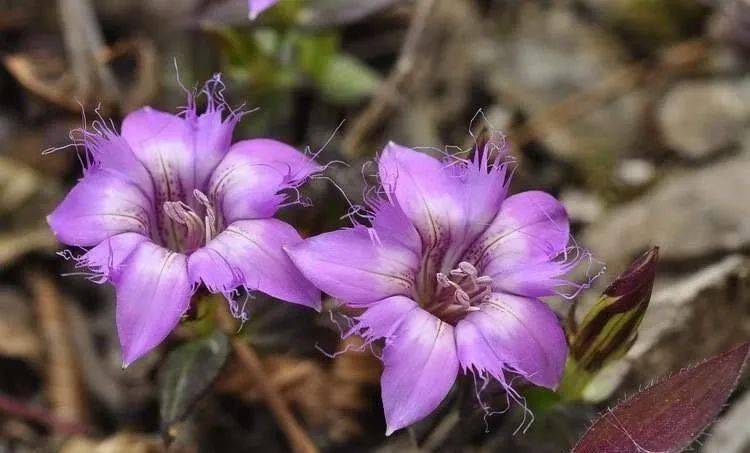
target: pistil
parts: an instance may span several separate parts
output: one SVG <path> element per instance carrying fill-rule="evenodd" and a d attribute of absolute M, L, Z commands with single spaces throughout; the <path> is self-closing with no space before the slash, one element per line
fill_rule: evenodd
<path fill-rule="evenodd" d="M 464 261 L 459 263 L 457 268 L 450 271 L 446 274 L 441 272 L 436 274 L 438 288 L 435 296 L 424 308 L 443 320 L 450 323 L 454 323 L 461 319 L 469 312 L 479 310 L 478 306 L 492 293 L 491 287 L 492 279 L 488 276 L 480 276 L 478 270 L 470 263 Z"/>

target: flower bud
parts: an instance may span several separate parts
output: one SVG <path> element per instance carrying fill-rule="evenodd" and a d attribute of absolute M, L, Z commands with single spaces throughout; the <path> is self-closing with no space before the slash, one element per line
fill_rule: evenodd
<path fill-rule="evenodd" d="M 568 393 L 575 389 L 572 396 L 576 397 L 592 377 L 607 364 L 622 357 L 630 348 L 636 339 L 638 329 L 650 301 L 658 256 L 658 247 L 654 247 L 635 260 L 603 293 L 596 304 L 590 309 L 578 327 L 572 322 L 568 327 L 568 338 L 570 345 L 570 355 L 561 390 Z"/>

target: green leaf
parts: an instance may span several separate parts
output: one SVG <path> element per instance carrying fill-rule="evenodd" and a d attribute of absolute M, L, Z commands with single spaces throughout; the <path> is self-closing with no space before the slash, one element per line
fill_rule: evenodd
<path fill-rule="evenodd" d="M 358 60 L 345 54 L 340 54 L 333 57 L 317 81 L 319 87 L 324 97 L 332 103 L 349 104 L 358 101 L 374 92 L 380 82 L 380 78 L 378 74 Z"/>
<path fill-rule="evenodd" d="M 228 338 L 222 333 L 217 331 L 210 336 L 187 342 L 170 352 L 160 372 L 159 379 L 160 410 L 161 426 L 162 432 L 166 434 L 174 424 L 184 419 L 195 404 L 204 394 L 216 378 L 227 359 L 230 351 Z"/>
<path fill-rule="evenodd" d="M 559 394 L 547 388 L 533 386 L 523 389 L 522 394 L 527 406 L 529 410 L 537 416 L 542 414 L 546 414 L 556 407 L 560 403 L 561 399 Z"/>
<path fill-rule="evenodd" d="M 301 36 L 297 44 L 298 58 L 299 65 L 301 70 L 315 80 L 320 80 L 326 75 L 327 69 L 334 58 L 339 49 L 339 43 L 338 36 L 334 34 L 329 33 L 317 35 L 307 35 Z"/>

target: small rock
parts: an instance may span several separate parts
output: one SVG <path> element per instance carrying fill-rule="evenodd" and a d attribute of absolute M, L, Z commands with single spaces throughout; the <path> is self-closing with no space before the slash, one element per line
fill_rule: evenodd
<path fill-rule="evenodd" d="M 597 220 L 601 215 L 604 210 L 603 202 L 596 196 L 590 193 L 578 190 L 566 190 L 560 196 L 560 200 L 565 207 L 571 220 L 584 223 L 591 223 Z"/>
<path fill-rule="evenodd" d="M 673 149 L 687 159 L 701 159 L 709 156 L 736 143 L 750 113 L 743 98 L 741 88 L 733 83 L 721 81 L 690 81 L 681 83 L 668 92 L 659 108 L 658 117 L 659 126 L 666 145 Z"/>
<path fill-rule="evenodd" d="M 711 2 L 676 0 L 582 0 L 582 3 L 598 21 L 616 30 L 628 38 L 628 45 L 643 49 L 650 49 L 689 37 L 700 24 L 708 10 L 706 4 Z"/>
<path fill-rule="evenodd" d="M 746 0 L 724 0 L 709 22 L 709 33 L 713 37 L 735 45 L 741 50 L 746 51 L 750 49 L 750 1 Z"/>
<path fill-rule="evenodd" d="M 629 259 L 654 244 L 661 247 L 660 255 L 664 261 L 689 260 L 739 250 L 750 246 L 750 204 L 742 194 L 750 193 L 750 156 L 743 154 L 700 169 L 668 176 L 658 185 L 642 196 L 605 214 L 585 231 L 583 242 L 598 256 L 607 257 L 607 262 L 612 266 L 626 265 Z"/>
<path fill-rule="evenodd" d="M 632 159 L 623 159 L 616 170 L 616 176 L 622 183 L 630 187 L 641 187 L 651 182 L 655 175 L 655 169 L 653 164 L 647 160 L 634 158 Z"/>
<path fill-rule="evenodd" d="M 493 61 L 487 64 L 487 85 L 505 103 L 520 109 L 532 121 L 544 117 L 543 125 L 537 124 L 536 132 L 541 140 L 558 158 L 569 159 L 591 152 L 623 155 L 633 148 L 641 124 L 639 120 L 646 99 L 642 92 L 634 91 L 602 105 L 597 105 L 570 119 L 545 117 L 549 109 L 576 94 L 590 90 L 617 74 L 624 68 L 627 57 L 619 43 L 602 30 L 581 19 L 565 7 L 542 8 L 535 3 L 528 2 L 522 4 L 517 23 L 507 36 L 499 36 L 491 42 L 489 49 L 478 51 L 483 59 Z"/>
<path fill-rule="evenodd" d="M 747 428 L 750 417 L 750 392 L 746 392 L 739 400 L 735 402 L 725 415 L 722 416 L 715 425 L 707 438 L 702 451 L 709 453 L 711 452 L 734 453 L 747 453 L 750 449 L 750 432 Z"/>
<path fill-rule="evenodd" d="M 512 125 L 513 117 L 512 112 L 506 108 L 500 105 L 493 105 L 487 109 L 486 116 L 487 125 L 497 131 L 509 131 Z"/>

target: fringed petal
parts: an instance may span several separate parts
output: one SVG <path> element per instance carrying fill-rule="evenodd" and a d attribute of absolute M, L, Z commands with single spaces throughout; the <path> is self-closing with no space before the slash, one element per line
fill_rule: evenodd
<path fill-rule="evenodd" d="M 321 305 L 320 293 L 297 269 L 282 248 L 300 243 L 302 239 L 293 227 L 277 219 L 255 219 L 235 222 L 206 245 L 192 254 L 187 262 L 191 281 L 195 283 L 203 282 L 210 291 L 227 294 L 239 287 L 260 291 L 274 297 L 320 310 Z"/>
<path fill-rule="evenodd" d="M 143 242 L 126 258 L 117 271 L 112 274 L 112 281 L 116 289 L 117 304 L 116 317 L 118 333 L 122 349 L 123 365 L 126 366 L 141 357 L 162 342 L 174 328 L 188 308 L 193 290 L 187 274 L 187 259 L 185 255 L 172 252 L 151 242 Z"/>
<path fill-rule="evenodd" d="M 267 218 L 273 216 L 282 204 L 289 201 L 289 194 L 282 191 L 289 190 L 293 193 L 292 202 L 296 201 L 294 191 L 312 174 L 321 169 L 310 157 L 285 144 L 271 139 L 254 139 L 239 142 L 232 146 L 230 150 L 212 174 L 209 184 L 208 193 L 221 212 L 224 220 L 227 224 L 243 219 Z"/>
<path fill-rule="evenodd" d="M 295 264 L 308 279 L 325 292 L 347 304 L 356 305 L 363 305 L 394 295 L 411 295 L 413 287 L 414 277 L 419 264 L 419 257 L 410 250 L 404 248 L 389 238 L 378 238 L 371 236 L 369 228 L 357 227 L 322 234 L 308 239 L 297 245 L 286 248 L 289 254 Z"/>
<path fill-rule="evenodd" d="M 496 215 L 506 194 L 507 182 L 505 167 L 497 159 L 490 163 L 486 154 L 478 152 L 471 161 L 454 158 L 441 161 L 412 149 L 391 143 L 385 148 L 378 160 L 379 176 L 383 189 L 394 197 L 418 232 L 422 243 L 422 250 L 425 256 L 421 284 L 427 293 L 434 291 L 434 275 L 438 272 L 447 272 Z"/>
<path fill-rule="evenodd" d="M 133 232 L 149 236 L 154 221 L 151 202 L 146 195 L 135 185 L 123 179 L 118 175 L 108 170 L 95 169 L 88 172 L 73 188 L 47 219 L 48 223 L 58 240 L 65 244 L 77 246 L 94 246 L 114 235 L 126 232 Z"/>
<path fill-rule="evenodd" d="M 459 359 L 464 370 L 482 374 L 487 373 L 503 384 L 507 386 L 504 371 L 510 371 L 518 374 L 535 384 L 554 389 L 561 379 L 567 354 L 567 343 L 558 319 L 552 310 L 545 304 L 539 300 L 502 294 L 493 294 L 486 303 L 480 305 L 479 310 L 470 313 L 456 325 L 456 341 Z"/>

